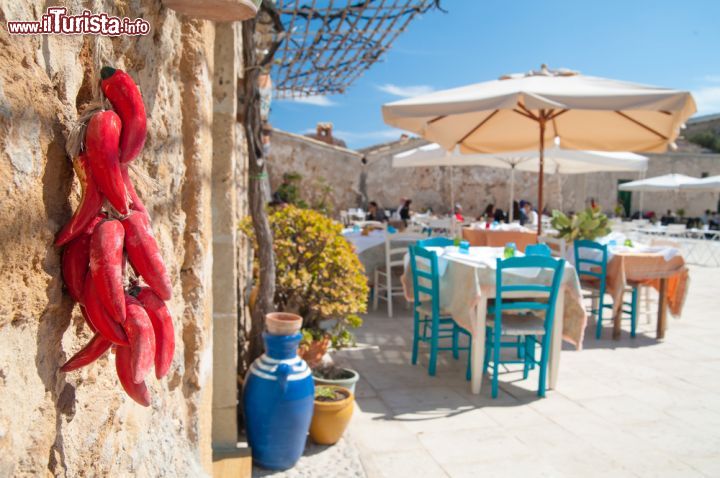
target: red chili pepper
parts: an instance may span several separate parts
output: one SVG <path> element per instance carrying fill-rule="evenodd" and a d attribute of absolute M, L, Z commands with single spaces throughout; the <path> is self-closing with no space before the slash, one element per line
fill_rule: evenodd
<path fill-rule="evenodd" d="M 84 301 L 86 316 L 89 321 L 95 329 L 99 333 L 108 340 L 115 344 L 125 346 L 129 346 L 128 338 L 125 332 L 119 324 L 108 314 L 99 299 L 98 293 L 95 288 L 94 282 L 89 273 L 86 279 L 83 297 Z"/>
<path fill-rule="evenodd" d="M 125 248 L 128 254 L 128 258 L 135 271 L 140 275 L 162 300 L 170 300 L 172 292 L 172 286 L 169 278 L 157 244 L 153 236 L 149 221 L 146 215 L 137 212 L 133 212 L 121 221 L 125 231 Z"/>
<path fill-rule="evenodd" d="M 103 355 L 110 347 L 113 344 L 101 335 L 96 333 L 87 345 L 70 358 L 60 369 L 63 372 L 69 372 L 80 368 L 93 362 Z"/>
<path fill-rule="evenodd" d="M 155 375 L 159 379 L 165 376 L 168 372 L 173 360 L 175 345 L 175 340 L 173 324 L 171 315 L 164 302 L 157 296 L 153 290 L 148 287 L 141 287 L 137 297 L 138 301 L 142 304 L 152 324 L 155 338 Z"/>
<path fill-rule="evenodd" d="M 117 347 L 115 357 L 116 371 L 121 384 L 126 393 L 134 400 L 141 405 L 146 407 L 150 405 L 151 401 L 151 397 L 144 380 L 139 383 L 135 383 L 132 378 L 133 377 L 131 364 L 132 358 L 132 353 L 129 347 Z"/>
<path fill-rule="evenodd" d="M 104 202 L 104 198 L 89 172 L 88 160 L 86 156 L 81 155 L 73 162 L 73 166 L 79 179 L 81 187 L 82 193 L 81 199 L 78 207 L 72 217 L 59 233 L 54 244 L 59 247 L 69 242 L 87 229 L 93 219 L 100 211 Z"/>
<path fill-rule="evenodd" d="M 125 322 L 126 316 L 122 269 L 123 255 L 123 243 L 125 234 L 121 223 L 116 220 L 106 220 L 96 226 L 90 242 L 90 262 L 89 275 L 98 294 L 98 298 L 112 318 L 121 324 Z"/>
<path fill-rule="evenodd" d="M 132 380 L 135 383 L 141 383 L 154 364 L 155 351 L 156 347 L 153 326 L 147 313 L 140 302 L 129 294 L 125 294 L 125 298 L 127 306 L 127 319 L 124 325 L 130 344 Z"/>
<path fill-rule="evenodd" d="M 87 312 L 84 306 L 80 304 L 80 307 L 81 313 L 86 323 L 93 333 L 97 332 L 97 330 L 90 320 L 87 314 Z"/>
<path fill-rule="evenodd" d="M 96 225 L 102 220 L 104 216 L 97 216 L 90 223 L 84 233 L 71 241 L 64 247 L 62 258 L 62 272 L 65 285 L 69 293 L 75 302 L 82 304 L 82 299 L 86 275 L 89 269 L 90 249 L 90 245 L 91 235 Z"/>
<path fill-rule="evenodd" d="M 70 295 L 74 301 L 82 304 L 82 299 L 86 276 L 89 268 L 89 264 L 90 252 L 89 253 L 91 235 L 83 234 L 65 246 L 62 256 L 62 270 L 63 280 Z"/>
<path fill-rule="evenodd" d="M 86 153 L 91 174 L 97 185 L 113 207 L 121 214 L 125 215 L 128 211 L 127 200 L 127 194 L 120 169 L 119 156 L 119 139 L 122 126 L 119 116 L 114 112 L 109 110 L 95 113 L 91 118 L 88 124 L 85 139 Z"/>
<path fill-rule="evenodd" d="M 147 136 L 147 121 L 144 103 L 139 89 L 131 77 L 126 72 L 105 66 L 101 70 L 101 87 L 104 93 L 122 120 L 122 130 L 120 138 L 120 163 L 126 163 L 132 160 L 139 154 L 143 147 Z"/>
<path fill-rule="evenodd" d="M 121 170 L 124 183 L 127 191 L 130 197 L 130 209 L 136 211 L 141 212 L 147 215 L 147 211 L 143 203 L 139 197 L 129 176 L 128 166 L 129 165 L 125 164 L 121 166 Z"/>

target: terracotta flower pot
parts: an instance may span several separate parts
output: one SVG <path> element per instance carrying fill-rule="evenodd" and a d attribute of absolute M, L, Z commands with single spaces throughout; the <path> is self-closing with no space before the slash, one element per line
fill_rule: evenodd
<path fill-rule="evenodd" d="M 268 333 L 272 335 L 293 335 L 299 332 L 302 325 L 302 317 L 296 314 L 281 312 L 273 312 L 265 315 L 265 322 Z"/>
<path fill-rule="evenodd" d="M 331 445 L 336 443 L 342 436 L 352 416 L 354 408 L 354 396 L 349 390 L 343 387 L 335 386 L 328 386 L 326 387 L 337 391 L 345 397 L 338 401 L 322 401 L 316 396 L 314 403 L 314 408 L 313 415 L 310 427 L 310 436 L 314 442 L 323 445 Z"/>
<path fill-rule="evenodd" d="M 311 368 L 315 367 L 321 363 L 324 355 L 326 354 L 330 344 L 330 338 L 326 336 L 319 340 L 315 340 L 309 344 L 301 344 L 298 349 L 298 354 L 302 359 L 306 361 Z"/>
<path fill-rule="evenodd" d="M 223 22 L 242 21 L 256 16 L 261 0 L 163 0 L 163 4 L 168 8 L 172 9 L 184 15 L 191 17 Z"/>

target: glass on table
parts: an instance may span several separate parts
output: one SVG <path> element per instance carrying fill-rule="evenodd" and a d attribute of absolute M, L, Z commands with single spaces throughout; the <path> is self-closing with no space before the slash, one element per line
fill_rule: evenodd
<path fill-rule="evenodd" d="M 514 257 L 516 252 L 517 248 L 516 244 L 514 242 L 510 242 L 505 245 L 503 252 L 503 258 L 507 259 L 508 258 Z"/>

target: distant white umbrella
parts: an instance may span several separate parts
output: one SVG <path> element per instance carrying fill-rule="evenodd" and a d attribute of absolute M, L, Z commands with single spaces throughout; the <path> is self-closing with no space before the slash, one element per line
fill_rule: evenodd
<path fill-rule="evenodd" d="M 460 166 L 480 166 L 510 169 L 510 189 L 509 212 L 512 220 L 514 196 L 514 179 L 515 171 L 538 172 L 540 159 L 538 151 L 525 151 L 488 154 L 461 154 L 456 150 L 450 153 L 437 144 L 429 144 L 393 156 L 392 166 L 396 168 L 411 167 Z M 576 174 L 609 171 L 620 171 L 641 172 L 647 170 L 648 158 L 633 153 L 569 150 L 555 147 L 545 151 L 545 162 L 552 173 L 569 174 Z M 453 188 L 451 177 L 451 197 Z M 454 203 L 454 198 L 450 200 Z"/>
<path fill-rule="evenodd" d="M 684 191 L 707 192 L 720 192 L 720 176 L 715 176 L 707 177 L 699 179 L 695 182 L 686 184 L 680 186 L 680 190 Z"/>
<path fill-rule="evenodd" d="M 681 174 L 670 174 L 666 175 L 648 178 L 621 184 L 618 188 L 623 191 L 650 192 L 675 191 L 676 192 L 692 185 L 698 183 L 699 179 Z"/>
<path fill-rule="evenodd" d="M 553 138 L 560 138 L 561 144 L 566 149 L 614 151 L 663 152 L 678 135 L 680 127 L 696 110 L 695 102 L 688 92 L 586 76 L 567 70 L 550 70 L 544 64 L 540 70 L 522 74 L 504 76 L 497 80 L 437 92 L 382 105 L 383 118 L 387 124 L 413 132 L 450 150 L 459 147 L 462 154 L 505 152 L 537 148 L 539 157 L 538 208 L 543 208 L 544 144 L 552 144 Z M 538 234 L 542 226 L 539 220 Z"/>

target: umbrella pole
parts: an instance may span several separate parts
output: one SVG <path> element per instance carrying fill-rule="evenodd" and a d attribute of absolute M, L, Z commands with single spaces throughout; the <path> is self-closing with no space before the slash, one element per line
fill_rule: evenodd
<path fill-rule="evenodd" d="M 511 165 L 510 182 L 510 189 L 509 212 L 509 222 L 512 222 L 514 219 L 514 189 L 515 169 L 515 165 L 513 164 Z"/>
<path fill-rule="evenodd" d="M 540 130 L 539 169 L 538 198 L 538 203 L 537 207 L 538 211 L 538 222 L 537 233 L 539 237 L 542 233 L 542 221 L 543 199 L 544 166 L 544 138 L 546 122 L 545 121 L 545 111 L 541 109 L 539 122 Z"/>
<path fill-rule="evenodd" d="M 451 203 L 450 207 L 451 215 L 453 214 L 454 210 L 455 201 L 454 184 L 454 171 L 453 166 L 449 166 L 450 186 L 450 195 Z"/>

